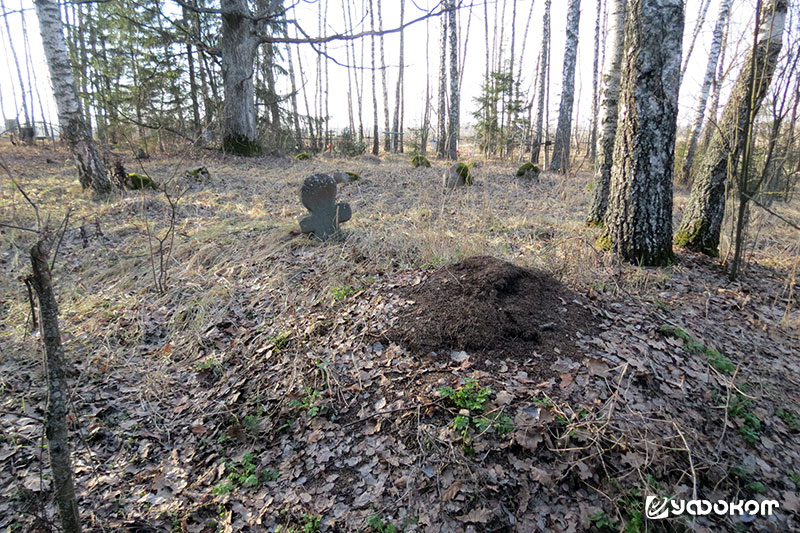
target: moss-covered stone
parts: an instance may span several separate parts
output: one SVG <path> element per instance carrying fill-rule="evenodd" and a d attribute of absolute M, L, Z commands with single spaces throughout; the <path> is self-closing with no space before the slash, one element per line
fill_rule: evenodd
<path fill-rule="evenodd" d="M 463 163 L 458 163 L 456 171 L 461 177 L 467 185 L 472 185 L 474 182 L 474 178 L 471 173 L 470 170 L 472 163 L 465 164 Z"/>
<path fill-rule="evenodd" d="M 127 184 L 128 188 L 134 190 L 138 190 L 146 188 L 157 190 L 158 188 L 158 184 L 148 176 L 143 174 L 133 173 L 129 173 L 127 176 Z"/>
<path fill-rule="evenodd" d="M 349 171 L 346 171 L 346 175 L 347 174 L 349 178 L 349 182 L 353 182 L 361 180 L 362 178 L 358 173 Z"/>
<path fill-rule="evenodd" d="M 202 166 L 192 169 L 186 170 L 185 173 L 186 178 L 199 182 L 210 179 L 210 174 L 206 167 Z"/>
<path fill-rule="evenodd" d="M 238 155 L 248 157 L 254 157 L 263 155 L 263 148 L 257 140 L 251 140 L 239 135 L 227 135 L 223 138 L 222 151 L 229 154 Z"/>
<path fill-rule="evenodd" d="M 539 173 L 541 172 L 541 168 L 537 165 L 531 162 L 527 162 L 520 166 L 516 173 L 516 177 L 523 178 L 538 178 Z"/>
<path fill-rule="evenodd" d="M 411 166 L 415 168 L 422 167 L 426 168 L 430 168 L 431 164 L 429 160 L 424 156 L 420 155 L 412 156 L 411 162 Z"/>
<path fill-rule="evenodd" d="M 301 161 L 310 160 L 311 156 L 307 153 L 303 152 L 299 153 L 295 156 L 295 160 Z"/>

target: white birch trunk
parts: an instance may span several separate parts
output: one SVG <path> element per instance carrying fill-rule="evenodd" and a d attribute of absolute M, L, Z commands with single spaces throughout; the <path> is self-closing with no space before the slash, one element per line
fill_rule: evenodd
<path fill-rule="evenodd" d="M 569 166 L 571 125 L 574 96 L 574 82 L 579 34 L 580 0 L 569 0 L 569 5 L 567 18 L 566 39 L 563 70 L 561 99 L 552 159 L 550 171 L 566 172 Z"/>
<path fill-rule="evenodd" d="M 610 49 L 606 57 L 607 62 L 604 71 L 600 111 L 600 136 L 598 142 L 593 191 L 593 200 L 587 220 L 588 225 L 602 225 L 607 208 L 613 158 L 614 142 L 617 130 L 618 112 L 618 106 L 624 45 L 626 11 L 628 0 L 612 0 L 612 10 L 609 20 L 609 34 L 611 38 Z"/>
<path fill-rule="evenodd" d="M 53 92 L 57 105 L 62 138 L 67 144 L 72 154 L 78 169 L 79 180 L 84 189 L 91 188 L 96 196 L 104 196 L 110 193 L 111 185 L 106 171 L 88 127 L 81 113 L 81 108 L 74 81 L 72 67 L 69 62 L 60 14 L 59 4 L 57 0 L 35 0 L 36 7 L 43 47 L 48 65 Z"/>
<path fill-rule="evenodd" d="M 717 66 L 720 55 L 722 38 L 730 12 L 732 0 L 722 0 L 718 17 L 714 28 L 707 66 L 694 120 L 691 127 L 684 161 L 683 163 L 681 181 L 688 184 L 700 133 L 710 89 L 714 80 Z"/>
<path fill-rule="evenodd" d="M 547 83 L 547 78 L 549 58 L 550 32 L 550 18 L 551 0 L 545 0 L 545 6 L 541 52 L 538 93 L 538 101 L 535 132 L 531 154 L 531 161 L 538 163 L 543 137 L 543 127 L 545 108 L 545 91 Z"/>
<path fill-rule="evenodd" d="M 458 156 L 459 128 L 460 128 L 459 111 L 459 96 L 458 39 L 456 21 L 455 0 L 449 0 L 448 9 L 450 56 L 450 100 L 448 132 L 448 158 L 452 160 L 456 160 Z"/>
<path fill-rule="evenodd" d="M 610 248 L 625 260 L 642 265 L 667 265 L 673 260 L 672 243 L 672 210 L 674 158 L 684 16 L 682 0 L 631 0 L 625 27 L 625 57 L 620 94 L 620 123 L 615 142 L 610 200 L 606 222 Z"/>
<path fill-rule="evenodd" d="M 438 157 L 444 157 L 447 150 L 447 144 L 446 140 L 447 136 L 446 100 L 447 72 L 446 58 L 447 46 L 447 13 L 441 14 L 441 36 L 439 86 L 438 118 L 437 153 Z"/>

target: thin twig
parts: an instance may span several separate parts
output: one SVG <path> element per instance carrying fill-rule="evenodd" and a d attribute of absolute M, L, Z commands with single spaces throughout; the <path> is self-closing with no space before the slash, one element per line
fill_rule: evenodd
<path fill-rule="evenodd" d="M 63 225 L 63 229 L 58 240 L 56 244 L 51 262 L 50 268 L 51 272 L 54 268 L 59 249 L 62 242 L 65 234 L 67 230 L 69 219 L 71 213 L 72 207 L 70 206 L 67 210 L 64 221 Z"/>

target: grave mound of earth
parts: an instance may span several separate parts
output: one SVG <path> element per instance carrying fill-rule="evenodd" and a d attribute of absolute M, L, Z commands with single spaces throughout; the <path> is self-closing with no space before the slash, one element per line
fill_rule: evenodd
<path fill-rule="evenodd" d="M 405 289 L 402 295 L 409 303 L 402 307 L 392 328 L 386 336 L 417 353 L 449 353 L 454 350 L 463 350 L 486 359 L 514 358 L 537 359 L 542 363 L 564 356 L 579 357 L 575 340 L 591 332 L 592 316 L 578 295 L 544 272 L 525 268 L 488 256 L 478 256 L 439 268 L 419 285 Z"/>

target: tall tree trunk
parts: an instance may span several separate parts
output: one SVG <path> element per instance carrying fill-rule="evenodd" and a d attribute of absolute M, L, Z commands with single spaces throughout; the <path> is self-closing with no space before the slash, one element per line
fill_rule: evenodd
<path fill-rule="evenodd" d="M 347 100 L 349 127 L 350 133 L 354 140 L 356 137 L 356 133 L 353 109 L 353 77 L 352 66 L 355 65 L 355 60 L 354 53 L 351 61 L 351 43 L 345 43 L 345 48 L 347 65 L 348 87 Z M 342 9 L 344 21 L 347 25 L 348 19 L 348 13 L 350 0 L 346 0 L 346 2 L 342 2 Z M 348 29 L 352 32 L 352 26 Z"/>
<path fill-rule="evenodd" d="M 601 16 L 602 18 L 602 0 L 597 0 L 597 8 L 595 29 L 594 42 L 592 89 L 592 98 L 591 103 L 592 107 L 589 145 L 588 154 L 592 162 L 596 160 L 596 149 L 598 122 L 597 117 L 597 111 L 599 95 L 598 94 L 598 81 L 599 77 L 598 64 L 600 48 Z"/>
<path fill-rule="evenodd" d="M 107 173 L 88 128 L 81 114 L 81 110 L 74 82 L 73 73 L 68 57 L 60 15 L 58 0 L 35 0 L 43 47 L 48 65 L 54 95 L 57 105 L 62 138 L 67 144 L 73 156 L 78 169 L 79 180 L 84 189 L 91 188 L 96 196 L 107 196 L 111 191 L 111 185 Z"/>
<path fill-rule="evenodd" d="M 9 47 L 17 72 L 18 81 L 19 81 L 22 99 L 23 114 L 26 126 L 31 125 L 31 115 L 29 112 L 26 97 L 26 93 L 24 80 L 18 57 L 14 45 L 14 40 L 12 36 L 8 19 L 8 15 L 4 15 L 4 20 L 6 28 L 6 33 L 8 37 Z M 0 8 L 5 13 L 7 11 L 3 0 L 0 0 Z M 19 15 L 24 17 L 24 12 Z M 60 15 L 58 21 L 60 22 Z"/>
<path fill-rule="evenodd" d="M 593 199 L 587 220 L 588 225 L 602 225 L 607 210 L 614 151 L 614 144 L 617 131 L 618 112 L 621 72 L 624 49 L 626 10 L 628 0 L 612 0 L 613 8 L 610 16 L 609 33 L 611 37 L 610 50 L 606 57 L 607 63 L 604 69 L 603 83 L 600 109 L 601 115 L 600 121 L 601 127 L 598 149 L 598 157 L 596 162 L 593 189 Z"/>
<path fill-rule="evenodd" d="M 459 94 L 458 37 L 457 32 L 455 0 L 449 0 L 448 9 L 450 57 L 450 100 L 448 130 L 448 158 L 455 161 L 458 157 L 459 131 L 460 127 L 459 104 L 460 97 Z"/>
<path fill-rule="evenodd" d="M 52 285 L 51 273 L 48 264 L 50 240 L 45 236 L 33 246 L 30 252 L 33 274 L 26 279 L 34 288 L 38 296 L 42 336 L 45 347 L 47 382 L 47 410 L 45 428 L 54 486 L 54 497 L 58 510 L 62 528 L 67 533 L 79 533 L 81 529 L 80 517 L 75 494 L 67 423 L 68 407 L 68 390 L 64 349 L 62 345 L 58 321 L 58 308 Z"/>
<path fill-rule="evenodd" d="M 425 49 L 426 69 L 426 78 L 425 106 L 423 114 L 422 127 L 420 145 L 420 155 L 427 156 L 427 149 L 428 137 L 430 126 L 430 112 L 431 108 L 430 87 L 430 38 L 429 19 L 426 19 L 426 45 Z"/>
<path fill-rule="evenodd" d="M 437 156 L 441 157 L 445 157 L 449 144 L 447 141 L 446 102 L 447 70 L 446 58 L 447 48 L 447 13 L 441 14 L 441 37 L 439 83 L 438 122 Z M 447 7 L 446 2 L 443 6 Z"/>
<path fill-rule="evenodd" d="M 715 75 L 720 52 L 722 37 L 730 11 L 732 0 L 722 0 L 718 17 L 714 29 L 708 61 L 700 96 L 697 105 L 696 114 L 690 130 L 687 148 L 682 170 L 681 182 L 688 183 L 700 133 L 709 92 Z"/>
<path fill-rule="evenodd" d="M 83 116 L 90 134 L 92 134 L 92 125 L 91 100 L 88 88 L 88 60 L 85 40 L 86 30 L 84 21 L 85 19 L 82 5 L 78 4 L 74 6 L 77 11 L 77 20 L 78 24 L 77 28 L 78 48 L 79 53 L 76 64 L 72 65 L 77 69 L 78 75 L 78 95 L 83 104 Z"/>
<path fill-rule="evenodd" d="M 632 0 L 629 5 L 629 14 L 625 26 L 625 48 L 627 52 L 623 68 L 620 101 L 623 110 L 615 143 L 609 211 L 607 217 L 607 235 L 611 249 L 625 260 L 644 265 L 665 265 L 673 261 L 672 242 L 672 188 L 682 39 L 684 19 L 682 0 Z"/>
<path fill-rule="evenodd" d="M 762 19 L 760 23 L 757 43 L 750 51 L 734 86 L 719 124 L 712 136 L 708 147 L 696 167 L 690 197 L 675 239 L 676 245 L 717 257 L 722 223 L 725 209 L 725 185 L 727 180 L 729 163 L 737 161 L 745 147 L 747 130 L 752 116 L 754 116 L 767 92 L 776 66 L 782 43 L 782 38 L 788 6 L 788 0 L 768 0 L 764 5 Z"/>
<path fill-rule="evenodd" d="M 299 112 L 297 100 L 297 86 L 296 82 L 292 56 L 291 45 L 287 43 L 286 50 L 289 76 L 291 88 L 291 92 L 292 120 L 294 125 L 295 135 L 295 149 L 299 151 L 303 151 L 303 146 L 302 131 L 299 118 Z M 288 38 L 287 23 L 282 24 L 284 37 Z"/>
<path fill-rule="evenodd" d="M 356 90 L 357 104 L 357 111 L 359 124 L 358 133 L 358 140 L 363 143 L 363 86 L 363 68 L 360 71 L 362 83 L 359 82 L 359 72 L 353 73 Z M 350 29 L 353 30 L 353 23 L 352 14 L 350 6 L 350 0 L 346 0 L 347 15 L 347 19 Z M 356 53 L 354 40 L 350 40 L 349 43 L 354 64 L 356 64 Z M 358 64 L 361 67 L 363 67 L 363 51 L 364 47 L 363 40 L 360 40 L 361 60 Z"/>
<path fill-rule="evenodd" d="M 400 116 L 401 110 L 402 93 L 404 69 L 404 32 L 401 28 L 400 35 L 400 41 L 399 64 L 398 78 L 396 87 L 395 100 L 394 118 L 392 130 L 398 134 L 392 136 L 392 152 L 397 152 L 400 148 L 400 139 L 402 134 L 401 129 L 401 120 Z M 400 0 L 400 26 L 402 27 L 404 20 L 404 10 L 405 0 Z"/>
<path fill-rule="evenodd" d="M 384 141 L 384 149 L 387 153 L 391 151 L 391 137 L 393 137 L 393 132 L 390 131 L 390 121 L 389 102 L 387 76 L 386 70 L 384 48 L 384 40 L 382 18 L 382 4 L 381 0 L 377 0 L 378 31 L 380 32 L 380 58 L 381 78 L 383 97 L 384 123 L 385 134 Z"/>
<path fill-rule="evenodd" d="M 485 92 L 487 96 L 487 101 L 484 105 L 484 123 L 488 126 L 485 128 L 484 151 L 487 156 L 493 151 L 492 144 L 492 132 L 490 127 L 491 107 L 488 101 L 488 97 L 491 92 L 492 83 L 490 76 L 491 61 L 490 42 L 488 2 L 483 2 L 484 8 L 485 49 L 485 68 L 484 81 L 486 88 Z"/>
<path fill-rule="evenodd" d="M 545 110 L 545 90 L 548 78 L 548 72 L 550 41 L 550 20 L 551 0 L 545 0 L 545 6 L 543 26 L 543 33 L 541 49 L 540 69 L 539 73 L 538 100 L 535 131 L 531 153 L 531 161 L 538 163 L 543 139 L 543 126 Z"/>
<path fill-rule="evenodd" d="M 370 29 L 373 33 L 370 38 L 371 46 L 371 59 L 372 87 L 373 109 L 373 142 L 372 153 L 377 156 L 379 152 L 379 136 L 378 113 L 377 91 L 376 82 L 376 75 L 375 40 L 374 31 L 375 33 L 374 17 L 373 0 L 369 0 Z"/>
<path fill-rule="evenodd" d="M 682 68 L 680 74 L 680 80 L 682 81 L 690 60 L 698 36 L 702 29 L 711 0 L 701 0 L 698 17 L 695 26 Z"/>
<path fill-rule="evenodd" d="M 720 48 L 720 54 L 717 71 L 712 83 L 711 99 L 707 116 L 699 144 L 699 150 L 704 151 L 710 142 L 711 136 L 717 124 L 721 87 L 727 73 L 725 66 L 725 57 L 727 46 L 730 24 L 730 17 L 728 17 L 723 33 Z"/>
<path fill-rule="evenodd" d="M 261 155 L 264 151 L 257 137 L 254 80 L 254 61 L 259 42 L 255 23 L 249 10 L 247 0 L 221 0 L 222 19 L 220 45 L 222 73 L 224 88 L 223 117 L 223 138 L 222 147 L 224 152 L 247 156 Z"/>
<path fill-rule="evenodd" d="M 511 155 L 514 144 L 516 114 L 515 89 L 519 81 L 514 78 L 515 47 L 516 33 L 516 24 L 517 0 L 512 0 L 512 7 L 511 35 L 510 44 L 509 64 L 508 75 L 510 83 L 508 89 L 506 110 L 507 116 L 505 121 L 507 126 L 505 149 L 506 154 Z"/>
<path fill-rule="evenodd" d="M 194 136 L 198 136 L 202 131 L 199 107 L 199 102 L 197 94 L 198 90 L 194 65 L 193 48 L 191 44 L 187 42 L 186 48 L 189 78 L 190 94 L 192 106 L 192 128 Z"/>
<path fill-rule="evenodd" d="M 313 152 L 318 149 L 315 133 L 314 124 L 313 126 L 314 121 L 312 116 L 308 98 L 308 92 L 306 89 L 306 79 L 302 63 L 299 46 L 296 48 L 297 55 L 298 67 L 300 78 L 300 84 L 303 88 L 303 98 L 306 111 L 306 118 L 309 128 L 309 135 L 311 143 L 311 148 Z"/>
<path fill-rule="evenodd" d="M 580 10 L 580 0 L 569 0 L 569 5 L 567 18 L 566 39 L 563 72 L 562 90 L 560 107 L 552 159 L 550 171 L 566 172 L 569 166 L 570 158 L 570 143 L 572 114 L 574 95 L 574 82 L 577 53 Z"/>

